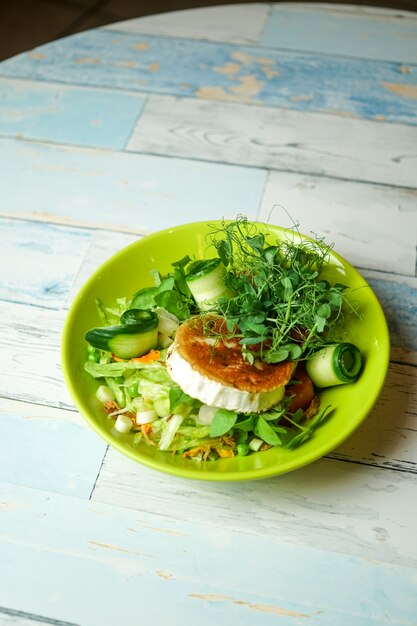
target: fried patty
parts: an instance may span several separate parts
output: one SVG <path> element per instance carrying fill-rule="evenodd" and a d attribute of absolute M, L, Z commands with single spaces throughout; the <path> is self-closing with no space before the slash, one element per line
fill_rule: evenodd
<path fill-rule="evenodd" d="M 217 316 L 195 317 L 182 324 L 177 332 L 174 344 L 170 348 L 167 360 L 167 365 L 172 378 L 185 392 L 207 404 L 244 412 L 266 410 L 279 402 L 282 398 L 285 386 L 291 378 L 294 368 L 294 362 L 284 362 L 276 364 L 268 364 L 255 357 L 253 365 L 243 358 L 241 346 L 238 339 L 228 333 L 224 320 Z"/>

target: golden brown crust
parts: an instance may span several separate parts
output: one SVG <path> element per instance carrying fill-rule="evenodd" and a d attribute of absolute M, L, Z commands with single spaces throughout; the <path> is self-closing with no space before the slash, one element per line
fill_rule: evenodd
<path fill-rule="evenodd" d="M 268 364 L 258 359 L 251 365 L 243 357 L 240 344 L 236 338 L 228 337 L 228 333 L 223 319 L 215 316 L 206 316 L 202 318 L 194 318 L 181 325 L 177 332 L 175 343 L 180 356 L 201 374 L 211 379 L 244 391 L 256 393 L 270 391 L 278 387 L 285 386 L 291 378 L 294 368 L 294 363 L 289 361 L 276 364 Z"/>

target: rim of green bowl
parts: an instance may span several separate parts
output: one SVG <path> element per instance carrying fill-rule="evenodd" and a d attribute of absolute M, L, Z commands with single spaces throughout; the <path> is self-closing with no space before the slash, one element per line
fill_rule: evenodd
<path fill-rule="evenodd" d="M 304 467 L 321 458 L 339 446 L 358 429 L 374 407 L 382 390 L 388 370 L 390 355 L 390 343 L 388 327 L 383 309 L 371 287 L 359 272 L 345 259 L 335 252 L 331 252 L 332 258 L 361 281 L 364 287 L 368 287 L 367 293 L 379 318 L 380 332 L 378 336 L 379 354 L 377 376 L 373 381 L 373 389 L 362 406 L 361 414 L 349 426 L 341 430 L 339 434 L 305 452 L 300 458 L 296 457 L 278 465 L 271 464 L 259 469 L 249 469 L 226 471 L 203 471 L 208 462 L 192 462 L 193 466 L 183 467 L 163 463 L 151 456 L 141 454 L 140 450 L 133 450 L 122 440 L 117 440 L 104 427 L 100 425 L 92 414 L 86 400 L 76 387 L 71 359 L 72 333 L 79 306 L 83 302 L 84 294 L 99 280 L 103 272 L 128 253 L 132 248 L 141 247 L 142 241 L 150 242 L 182 231 L 206 229 L 208 225 L 226 223 L 234 220 L 201 220 L 164 229 L 144 236 L 120 250 L 99 266 L 85 282 L 75 297 L 69 309 L 63 326 L 61 348 L 61 357 L 63 376 L 75 406 L 92 429 L 112 447 L 133 460 L 152 469 L 175 476 L 189 479 L 209 481 L 239 481 L 263 479 L 287 473 Z M 254 224 L 262 226 L 275 233 L 294 232 L 287 228 L 250 220 Z M 313 240 L 306 235 L 295 233 L 303 240 Z M 225 458 L 214 462 L 224 465 Z M 159 455 L 168 454 L 159 452 Z M 261 454 L 267 454 L 270 450 Z"/>

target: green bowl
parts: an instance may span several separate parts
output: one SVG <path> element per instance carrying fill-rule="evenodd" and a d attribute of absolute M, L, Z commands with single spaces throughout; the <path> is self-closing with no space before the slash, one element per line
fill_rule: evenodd
<path fill-rule="evenodd" d="M 171 270 L 171 262 L 178 260 L 187 254 L 199 258 L 215 256 L 207 247 L 207 235 L 213 226 L 220 226 L 222 222 L 197 222 L 157 232 L 138 240 L 113 256 L 92 275 L 77 295 L 68 314 L 63 332 L 62 359 L 65 380 L 75 404 L 90 426 L 110 445 L 132 459 L 154 469 L 184 478 L 217 481 L 251 480 L 269 477 L 295 470 L 316 460 L 337 447 L 359 427 L 374 405 L 384 383 L 389 361 L 389 336 L 384 313 L 373 291 L 360 274 L 348 263 L 335 253 L 331 253 L 331 263 L 326 271 L 329 281 L 347 284 L 352 290 L 352 297 L 362 317 L 349 316 L 346 339 L 359 346 L 364 358 L 364 371 L 356 383 L 329 388 L 320 392 L 322 406 L 332 405 L 334 412 L 315 432 L 312 438 L 294 450 L 277 447 L 247 456 L 238 456 L 213 462 L 197 462 L 154 449 L 143 444 L 133 445 L 132 434 L 119 434 L 114 427 L 114 422 L 105 415 L 94 395 L 99 383 L 86 374 L 83 368 L 86 357 L 86 344 L 84 337 L 87 330 L 100 324 L 95 303 L 96 297 L 110 305 L 118 297 L 131 296 L 142 287 L 154 285 L 150 272 L 155 267 L 163 274 Z M 263 225 L 275 237 L 282 238 L 287 230 L 271 225 Z M 291 230 L 292 236 L 308 239 L 302 235 L 295 235 Z"/>

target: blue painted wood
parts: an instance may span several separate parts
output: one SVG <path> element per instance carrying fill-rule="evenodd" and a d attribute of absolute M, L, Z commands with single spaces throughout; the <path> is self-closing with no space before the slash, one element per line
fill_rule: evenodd
<path fill-rule="evenodd" d="M 266 171 L 243 167 L 126 153 L 82 149 L 0 139 L 0 168 L 2 172 L 2 200 L 0 212 L 22 216 L 47 217 L 53 220 L 58 217 L 75 222 L 120 226 L 141 231 L 154 231 L 177 224 L 204 219 L 216 219 L 223 216 L 233 218 L 239 213 L 247 214 L 251 219 L 256 217 L 266 176 Z"/>
<path fill-rule="evenodd" d="M 2 102 L 2 109 L 0 119 L 0 135 L 31 139 L 48 140 L 60 143 L 74 144 L 106 148 L 123 148 L 128 140 L 133 127 L 144 106 L 145 98 L 137 94 L 117 93 L 103 89 L 74 88 L 56 84 L 55 85 L 6 79 L 0 79 L 0 98 Z"/>
<path fill-rule="evenodd" d="M 260 44 L 274 48 L 319 53 L 344 55 L 366 59 L 386 60 L 402 63 L 417 63 L 417 20 L 415 15 L 403 16 L 381 14 L 355 13 L 339 7 L 332 11 L 329 7 L 302 6 L 298 8 L 296 4 L 292 6 L 278 5 L 273 6 L 260 40 Z"/>
<path fill-rule="evenodd" d="M 92 239 L 92 233 L 84 230 L 22 220 L 0 219 L 0 239 L 2 243 L 0 249 L 0 298 L 13 301 L 53 308 L 63 307 Z M 23 193 L 27 193 L 28 188 L 26 186 Z"/>
<path fill-rule="evenodd" d="M 417 65 L 409 65 L 405 72 L 399 63 L 373 61 L 258 47 L 241 46 L 174 38 L 164 38 L 118 32 L 116 40 L 114 32 L 106 30 L 95 30 L 75 35 L 66 39 L 56 41 L 3 62 L 0 67 L 0 75 L 85 85 L 106 86 L 119 89 L 269 105 L 306 111 L 337 112 L 369 119 L 375 118 L 413 124 L 417 123 L 416 91 Z"/>
<path fill-rule="evenodd" d="M 30 408 L 21 403 L 21 412 L 16 414 L 2 413 L 0 424 L 0 442 L 1 474 L 2 480 L 10 483 L 88 499 L 93 489 L 106 449 L 106 444 L 85 426 L 60 419 L 59 410 L 54 418 L 49 410 L 45 417 L 31 415 Z"/>
<path fill-rule="evenodd" d="M 369 283 L 380 301 L 386 315 L 393 347 L 409 350 L 417 353 L 417 281 L 413 284 L 403 283 L 400 279 L 396 282 L 374 277 L 368 278 Z"/>
<path fill-rule="evenodd" d="M 203 521 L 184 522 L 146 513 L 1 484 L 2 514 L 0 518 L 1 553 L 0 570 L 3 583 L 0 595 L 1 605 L 86 626 L 137 625 L 139 615 L 141 623 L 165 623 L 170 615 L 175 624 L 211 626 L 218 622 L 253 626 L 268 626 L 274 624 L 304 624 L 308 621 L 316 626 L 346 626 L 346 617 L 353 626 L 413 625 L 417 608 L 416 582 L 413 569 L 367 559 L 288 544 L 278 535 L 265 537 L 249 532 L 210 526 Z"/>

